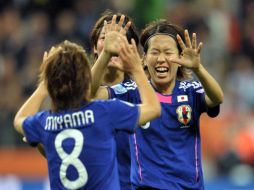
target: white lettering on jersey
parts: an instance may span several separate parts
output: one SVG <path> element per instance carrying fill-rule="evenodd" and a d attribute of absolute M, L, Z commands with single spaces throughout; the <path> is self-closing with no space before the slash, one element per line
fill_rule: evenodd
<path fill-rule="evenodd" d="M 74 128 L 82 125 L 86 125 L 94 123 L 94 115 L 92 110 L 87 110 L 83 112 L 81 111 L 75 112 L 71 114 L 66 114 L 59 116 L 49 116 L 46 121 L 46 124 L 44 128 L 46 130 L 57 130 L 65 128 Z"/>
<path fill-rule="evenodd" d="M 187 91 L 185 90 L 191 87 L 194 87 L 192 88 L 196 89 L 201 87 L 202 89 L 202 86 L 200 82 L 198 81 L 195 81 L 191 82 L 180 82 L 179 89 L 184 89 L 182 90 Z"/>
<path fill-rule="evenodd" d="M 205 92 L 203 88 L 196 91 L 196 92 L 201 94 Z"/>
<path fill-rule="evenodd" d="M 124 83 L 124 87 L 125 86 L 127 90 L 135 90 L 137 87 L 136 83 L 134 81 L 132 82 L 128 82 Z"/>

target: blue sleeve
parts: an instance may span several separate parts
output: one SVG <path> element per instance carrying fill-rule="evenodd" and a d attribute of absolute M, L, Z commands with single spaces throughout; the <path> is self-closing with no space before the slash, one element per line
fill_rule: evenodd
<path fill-rule="evenodd" d="M 215 117 L 219 114 L 220 110 L 220 105 L 218 105 L 212 108 L 209 108 L 206 103 L 205 98 L 205 92 L 200 82 L 197 81 L 193 82 L 196 83 L 197 88 L 194 87 L 193 89 L 193 93 L 195 94 L 196 103 L 197 105 L 197 110 L 199 110 L 199 114 L 203 114 L 201 113 L 205 112 L 207 113 L 209 117 Z"/>
<path fill-rule="evenodd" d="M 24 121 L 23 124 L 23 128 L 27 142 L 32 146 L 37 146 L 37 144 L 41 142 L 41 131 L 42 128 L 41 121 L 42 123 L 43 111 L 32 116 L 27 117 Z"/>
<path fill-rule="evenodd" d="M 117 98 L 117 97 L 113 89 L 114 88 L 108 87 L 107 88 L 109 96 L 109 99 Z"/>
<path fill-rule="evenodd" d="M 122 84 L 118 84 L 116 85 L 115 85 L 111 87 L 107 87 L 109 94 L 109 99 L 117 98 L 122 100 L 127 101 L 126 98 L 127 100 L 126 96 L 129 92 L 128 91 Z"/>
<path fill-rule="evenodd" d="M 112 125 L 115 130 L 124 130 L 129 132 L 133 132 L 135 128 L 138 124 L 139 118 L 139 106 L 135 104 L 130 103 L 116 99 L 113 99 L 109 108 L 109 109 L 111 113 L 111 119 Z"/>
<path fill-rule="evenodd" d="M 108 87 L 109 97 L 109 99 L 117 98 L 118 99 L 129 102 L 136 104 L 142 103 L 141 102 L 140 95 L 137 87 L 135 85 L 134 87 L 132 86 L 126 87 L 121 84 L 119 84 L 112 87 Z"/>

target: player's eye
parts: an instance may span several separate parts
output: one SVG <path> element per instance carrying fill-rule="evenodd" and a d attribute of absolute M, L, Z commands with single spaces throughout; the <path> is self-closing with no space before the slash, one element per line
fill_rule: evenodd
<path fill-rule="evenodd" d="M 158 56 L 159 54 L 159 52 L 157 51 L 151 51 L 150 54 L 154 56 Z"/>
<path fill-rule="evenodd" d="M 174 54 L 173 53 L 168 51 L 164 53 L 166 54 L 164 55 L 168 55 L 167 56 Z"/>

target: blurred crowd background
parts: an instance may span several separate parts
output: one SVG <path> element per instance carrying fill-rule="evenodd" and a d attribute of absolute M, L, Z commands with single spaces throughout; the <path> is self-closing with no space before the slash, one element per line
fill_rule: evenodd
<path fill-rule="evenodd" d="M 254 10 L 254 0 L 248 0 L 71 0 L 0 0 L 0 7 L 0 139 L 0 150 L 17 150 L 29 146 L 22 142 L 21 137 L 13 129 L 12 123 L 14 115 L 26 98 L 32 93 L 36 86 L 38 71 L 44 51 L 49 49 L 53 44 L 58 43 L 66 39 L 83 45 L 87 51 L 91 52 L 89 37 L 93 25 L 99 17 L 101 13 L 107 9 L 128 14 L 132 17 L 140 32 L 148 22 L 155 19 L 164 18 L 187 29 L 191 32 L 197 32 L 198 40 L 204 43 L 202 54 L 203 64 L 222 86 L 225 96 L 220 115 L 217 119 L 209 120 L 206 116 L 202 117 L 201 127 L 202 131 L 203 165 L 206 180 L 218 178 L 231 177 L 236 183 L 243 184 L 254 183 Z"/>

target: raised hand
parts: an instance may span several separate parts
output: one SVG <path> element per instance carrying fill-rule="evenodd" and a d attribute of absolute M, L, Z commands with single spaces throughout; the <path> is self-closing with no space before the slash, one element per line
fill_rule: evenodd
<path fill-rule="evenodd" d="M 59 52 L 62 48 L 60 46 L 56 48 L 53 45 L 50 50 L 48 51 L 50 52 L 45 51 L 43 57 L 42 63 L 40 67 L 39 82 L 39 83 L 43 81 L 44 79 L 44 72 L 46 65 L 49 61 L 50 58 L 52 58 L 52 56 Z"/>
<path fill-rule="evenodd" d="M 107 21 L 104 21 L 105 40 L 104 43 L 104 51 L 108 53 L 112 56 L 114 55 L 118 55 L 118 53 L 120 48 L 121 38 L 122 40 L 121 36 L 125 36 L 125 35 L 129 28 L 131 24 L 130 20 L 124 27 L 123 25 L 125 18 L 124 14 L 123 16 L 122 14 L 118 23 L 116 23 L 116 19 L 117 17 L 115 14 L 112 18 L 112 19 L 111 23 L 107 23 Z"/>
<path fill-rule="evenodd" d="M 48 51 L 50 52 L 45 51 L 43 56 L 42 65 L 41 63 L 39 78 L 38 85 L 37 89 L 41 92 L 40 93 L 45 95 L 46 97 L 48 94 L 48 93 L 45 82 L 45 70 L 46 66 L 50 60 L 54 55 L 58 53 L 62 50 L 61 46 L 56 47 L 52 46 L 50 50 Z"/>
<path fill-rule="evenodd" d="M 134 39 L 131 39 L 131 44 L 129 44 L 126 37 L 125 36 L 120 38 L 122 39 L 121 45 L 121 48 L 119 54 L 119 56 L 123 62 L 119 67 L 121 66 L 123 68 L 121 68 L 124 72 L 132 74 L 134 72 L 141 70 L 143 70 L 142 63 L 142 61 L 139 55 L 136 44 Z"/>
<path fill-rule="evenodd" d="M 192 42 L 191 42 L 189 34 L 187 30 L 184 31 L 186 44 L 185 45 L 182 39 L 179 35 L 177 35 L 177 39 L 180 46 L 182 50 L 181 54 L 179 58 L 171 58 L 169 61 L 180 65 L 190 69 L 194 71 L 194 72 L 200 69 L 201 61 L 200 54 L 203 43 L 201 41 L 197 47 L 197 40 L 196 33 L 193 33 L 192 36 Z"/>

